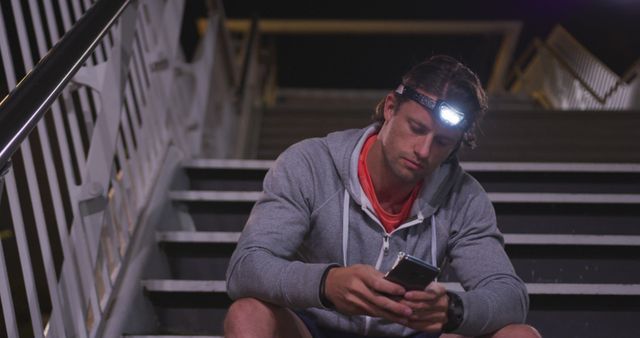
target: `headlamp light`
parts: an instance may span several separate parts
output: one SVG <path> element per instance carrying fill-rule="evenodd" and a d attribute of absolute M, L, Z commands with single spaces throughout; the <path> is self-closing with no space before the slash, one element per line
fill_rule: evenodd
<path fill-rule="evenodd" d="M 410 87 L 403 85 L 399 85 L 396 91 L 397 94 L 410 99 L 421 105 L 423 107 L 434 116 L 438 119 L 439 122 L 448 127 L 454 127 L 460 129 L 465 129 L 468 122 L 464 113 L 443 100 L 434 100 L 422 94 Z"/>

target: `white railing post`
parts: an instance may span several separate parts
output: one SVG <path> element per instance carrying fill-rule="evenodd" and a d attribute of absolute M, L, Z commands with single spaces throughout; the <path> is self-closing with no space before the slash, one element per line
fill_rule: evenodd
<path fill-rule="evenodd" d="M 3 237 L 12 235 L 12 233 L 4 233 L 0 232 L 0 297 L 2 310 L 6 331 L 7 337 L 18 337 L 18 328 L 14 309 L 13 300 L 6 264 L 2 242 Z M 5 176 L 9 169 L 9 163 L 6 166 L 0 169 L 0 204 L 2 201 Z"/>
<path fill-rule="evenodd" d="M 0 242 L 0 296 L 7 337 L 18 337 L 28 333 L 19 331 L 28 323 L 36 337 L 100 337 L 106 325 L 106 313 L 113 304 L 130 259 L 132 243 L 136 242 L 153 189 L 171 147 L 187 158 L 200 152 L 204 116 L 209 110 L 215 67 L 220 66 L 216 51 L 220 27 L 220 15 L 212 15 L 194 63 L 184 62 L 180 44 L 180 29 L 185 0 L 141 0 L 127 6 L 128 0 L 117 4 L 124 10 L 97 48 L 94 57 L 88 59 L 55 101 L 14 156 L 14 167 L 0 174 L 0 204 L 10 212 L 0 215 L 14 227 L 1 235 L 14 237 L 18 248 L 7 253 Z M 47 39 L 55 43 L 65 33 L 57 31 L 56 16 L 60 17 L 67 32 L 92 4 L 92 0 L 76 0 L 56 2 L 29 0 L 27 4 L 11 0 L 11 9 L 16 22 L 16 34 L 8 32 L 0 12 L 0 59 L 8 87 L 14 88 L 19 79 L 13 65 L 23 63 L 27 72 L 33 68 L 32 55 L 47 56 Z M 10 290 L 15 278 L 7 270 L 6 259 L 19 261 L 25 290 Z M 26 27 L 26 13 L 27 7 L 33 27 Z M 30 322 L 25 324 L 21 313 L 27 310 Z M 8 39 L 17 36 L 20 43 L 9 43 Z M 15 303 L 26 296 L 26 304 Z M 50 299 L 41 298 L 47 291 Z"/>

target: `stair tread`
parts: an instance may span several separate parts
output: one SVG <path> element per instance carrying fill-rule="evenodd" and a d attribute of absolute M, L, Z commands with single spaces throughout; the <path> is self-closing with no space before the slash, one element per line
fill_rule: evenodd
<path fill-rule="evenodd" d="M 183 162 L 182 167 L 189 169 L 236 169 L 240 170 L 245 169 L 262 169 L 267 170 L 273 165 L 274 161 L 272 160 L 250 160 L 228 159 L 206 159 L 194 159 Z"/>
<path fill-rule="evenodd" d="M 505 192 L 489 192 L 488 195 L 491 201 L 495 203 L 574 203 L 597 204 L 640 204 L 640 194 L 632 194 L 626 193 L 622 194 L 606 193 L 525 193 L 519 192 L 515 193 Z M 249 192 L 243 191 L 223 191 L 201 190 L 176 190 L 169 193 L 171 199 L 179 201 L 203 202 L 226 201 L 249 202 L 256 202 L 263 192 L 253 191 Z"/>
<path fill-rule="evenodd" d="M 459 163 L 466 171 L 498 171 L 521 172 L 577 172 L 610 173 L 640 173 L 640 164 L 632 163 L 576 163 L 568 162 L 564 163 L 560 162 L 488 162 L 464 161 Z M 259 169 L 267 170 L 272 167 L 275 162 L 274 160 L 249 160 L 227 159 L 195 159 L 183 162 L 183 167 L 190 169 Z"/>
<path fill-rule="evenodd" d="M 640 194 L 631 194 L 593 193 L 524 193 L 520 192 L 516 193 L 502 192 L 489 192 L 488 195 L 492 202 L 513 203 L 575 203 L 598 204 L 640 204 Z"/>
<path fill-rule="evenodd" d="M 527 291 L 532 295 L 627 295 L 640 296 L 640 284 L 588 283 L 526 283 Z M 146 290 L 154 292 L 175 292 L 198 293 L 226 293 L 226 282 L 221 280 L 144 280 L 143 285 Z M 462 286 L 458 283 L 442 283 L 449 290 L 458 291 L 462 291 Z"/>
<path fill-rule="evenodd" d="M 147 291 L 156 292 L 170 292 L 207 293 L 226 293 L 226 281 L 222 280 L 188 280 L 166 279 L 148 279 L 142 281 L 142 285 Z"/>
<path fill-rule="evenodd" d="M 174 200 L 185 201 L 219 201 L 242 202 L 256 202 L 263 192 L 253 191 L 249 192 L 243 191 L 222 191 L 200 190 L 178 190 L 169 192 L 169 197 Z"/>
<path fill-rule="evenodd" d="M 606 246 L 640 246 L 640 235 L 600 235 L 578 234 L 503 234 L 506 244 L 513 245 L 563 245 Z M 156 233 L 156 237 L 159 242 L 176 243 L 237 243 L 240 236 L 241 232 L 223 232 L 201 231 L 165 231 Z"/>
<path fill-rule="evenodd" d="M 124 335 L 121 337 L 126 338 L 223 338 L 223 336 L 211 335 L 164 335 L 160 334 L 160 335 L 149 334 L 147 335 Z"/>
<path fill-rule="evenodd" d="M 537 244 L 544 245 L 583 245 L 606 246 L 640 246 L 640 236 L 628 235 L 589 235 L 567 234 L 503 234 L 507 244 L 516 245 L 525 245 L 529 244 L 533 245 Z"/>
<path fill-rule="evenodd" d="M 521 172 L 575 172 L 598 173 L 640 173 L 640 164 L 626 163 L 585 163 L 535 162 L 476 162 L 471 161 L 467 162 L 461 162 L 460 165 L 467 171 L 498 171 Z"/>
<path fill-rule="evenodd" d="M 156 233 L 156 240 L 159 242 L 182 243 L 236 243 L 240 236 L 240 232 L 225 232 L 203 231 L 163 231 Z"/>

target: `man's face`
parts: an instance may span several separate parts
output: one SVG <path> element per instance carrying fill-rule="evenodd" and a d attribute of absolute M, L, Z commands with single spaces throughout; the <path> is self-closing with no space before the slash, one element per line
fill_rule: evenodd
<path fill-rule="evenodd" d="M 401 184 L 405 183 L 413 185 L 433 173 L 455 148 L 462 135 L 462 130 L 444 127 L 434 119 L 428 111 L 416 102 L 409 100 L 397 105 L 397 100 L 393 94 L 389 94 L 386 99 L 384 107 L 385 121 L 379 133 L 378 137 L 381 142 L 384 164 L 393 176 L 389 178 Z M 420 90 L 420 93 L 435 100 L 439 98 Z"/>

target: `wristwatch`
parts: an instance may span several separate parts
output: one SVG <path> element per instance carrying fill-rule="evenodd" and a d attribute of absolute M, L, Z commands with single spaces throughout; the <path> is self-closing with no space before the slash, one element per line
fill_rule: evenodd
<path fill-rule="evenodd" d="M 463 316 L 464 312 L 463 304 L 461 298 L 455 293 L 447 291 L 447 294 L 449 298 L 447 314 L 447 323 L 443 327 L 443 332 L 451 332 L 457 329 L 461 324 L 463 320 Z"/>

